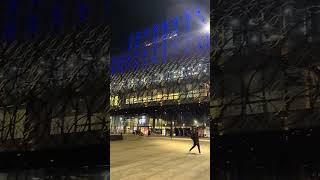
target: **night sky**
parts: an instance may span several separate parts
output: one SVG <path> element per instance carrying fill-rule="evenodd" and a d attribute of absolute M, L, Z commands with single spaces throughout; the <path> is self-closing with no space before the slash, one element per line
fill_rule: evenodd
<path fill-rule="evenodd" d="M 112 40 L 111 44 L 112 48 L 111 54 L 118 54 L 127 50 L 128 48 L 128 39 L 130 32 L 134 32 L 142 30 L 153 25 L 153 24 L 160 23 L 172 15 L 172 16 L 181 14 L 185 8 L 189 6 L 196 3 L 202 6 L 206 6 L 209 10 L 209 0 L 112 0 L 111 5 L 111 18 Z"/>
<path fill-rule="evenodd" d="M 74 31 L 76 26 L 80 26 L 82 24 L 88 24 L 93 27 L 104 24 L 110 24 L 110 0 L 0 0 L 0 37 L 1 41 L 25 40 L 32 39 L 47 33 L 58 32 L 68 33 Z"/>
<path fill-rule="evenodd" d="M 182 14 L 184 9 L 192 4 L 200 4 L 208 6 L 209 0 L 67 0 L 29 0 L 25 1 L 19 0 L 0 0 L 0 40 L 22 40 L 31 39 L 43 34 L 50 32 L 70 32 L 74 31 L 74 26 L 81 24 L 81 21 L 96 26 L 100 24 L 110 24 L 109 18 L 111 17 L 112 41 L 112 53 L 118 53 L 127 50 L 128 46 L 128 39 L 130 32 L 134 32 L 139 31 L 151 26 L 156 23 L 160 23 L 169 17 Z"/>

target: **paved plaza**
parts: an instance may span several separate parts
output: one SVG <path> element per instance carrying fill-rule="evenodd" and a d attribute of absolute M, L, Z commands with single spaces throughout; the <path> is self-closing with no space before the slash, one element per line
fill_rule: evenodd
<path fill-rule="evenodd" d="M 111 179 L 114 180 L 142 180 L 146 179 L 151 180 L 165 179 L 176 180 L 192 180 L 197 179 L 206 180 L 210 180 L 210 144 L 209 140 L 200 140 L 201 152 L 203 154 L 198 154 L 198 150 L 196 146 L 190 153 L 188 152 L 192 144 L 192 140 L 189 138 L 173 138 L 173 139 L 166 137 L 140 137 L 131 135 L 124 137 L 124 140 L 120 141 L 111 141 Z"/>

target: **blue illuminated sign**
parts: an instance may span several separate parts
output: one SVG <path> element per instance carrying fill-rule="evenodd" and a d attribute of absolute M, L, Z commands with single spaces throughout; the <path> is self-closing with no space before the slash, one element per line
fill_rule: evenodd
<path fill-rule="evenodd" d="M 135 47 L 137 50 L 140 46 L 141 39 L 142 37 L 142 33 L 140 32 L 136 32 L 135 39 Z"/>
<path fill-rule="evenodd" d="M 185 14 L 184 23 L 185 27 L 185 31 L 188 32 L 190 31 L 191 27 L 191 13 L 188 11 L 186 11 Z"/>
<path fill-rule="evenodd" d="M 118 61 L 120 65 L 117 63 L 112 62 L 111 64 L 112 74 L 127 72 L 131 70 L 137 70 L 140 68 L 145 68 L 149 65 L 163 63 L 168 63 L 170 55 L 176 54 L 178 55 L 182 53 L 186 55 L 197 49 L 200 51 L 208 50 L 210 47 L 210 32 L 199 32 L 195 35 L 185 35 L 193 32 L 193 25 L 201 26 L 202 23 L 205 28 L 206 19 L 199 9 L 194 10 L 186 10 L 181 16 L 175 17 L 158 24 L 156 24 L 139 32 L 131 33 L 128 39 L 128 53 L 125 57 L 121 56 L 118 58 L 112 58 L 112 61 Z M 181 44 L 185 44 L 182 47 Z"/>
<path fill-rule="evenodd" d="M 200 20 L 204 23 L 205 23 L 205 18 L 202 14 L 199 8 L 198 10 L 197 8 L 196 13 L 197 17 L 201 19 Z"/>
<path fill-rule="evenodd" d="M 0 14 L 1 14 L 3 20 L 1 33 L 0 38 L 4 41 L 12 41 L 19 37 L 28 39 L 33 36 L 39 33 L 39 31 L 56 31 L 63 30 L 62 27 L 64 25 L 68 27 L 72 27 L 77 26 L 79 22 L 84 23 L 95 23 L 95 21 L 87 21 L 91 10 L 89 9 L 94 8 L 98 5 L 102 5 L 104 9 L 92 9 L 93 10 L 105 11 L 106 16 L 109 16 L 110 8 L 110 0 L 103 0 L 103 2 L 99 3 L 95 1 L 81 0 L 75 0 L 73 4 L 75 10 L 69 9 L 65 12 L 64 11 L 66 4 L 65 5 L 66 0 L 54 0 L 50 1 L 48 8 L 44 2 L 47 0 L 1 0 L 6 2 L 1 4 L 6 6 Z M 63 23 L 65 17 L 67 19 L 72 16 L 72 21 L 75 24 L 67 24 Z M 41 18 L 44 22 L 40 27 L 40 22 Z M 43 8 L 47 9 L 49 11 L 42 11 Z M 18 17 L 23 18 L 17 22 Z M 109 21 L 108 17 L 103 19 Z M 18 7 L 23 9 L 19 11 Z M 70 28 L 64 28 L 67 30 Z"/>
<path fill-rule="evenodd" d="M 132 48 L 133 50 L 133 46 L 134 36 L 132 32 L 129 37 L 128 44 L 128 49 L 130 52 Z"/>
<path fill-rule="evenodd" d="M 164 41 L 162 44 L 162 62 L 165 63 L 167 62 L 167 41 Z M 162 25 L 163 33 L 163 37 L 166 37 L 167 39 L 168 31 L 168 25 L 169 27 L 168 21 L 165 21 Z"/>

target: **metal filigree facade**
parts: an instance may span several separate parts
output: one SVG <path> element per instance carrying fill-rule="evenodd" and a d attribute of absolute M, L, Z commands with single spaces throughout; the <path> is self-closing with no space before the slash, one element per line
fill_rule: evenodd
<path fill-rule="evenodd" d="M 209 58 L 204 54 L 193 54 L 195 55 L 175 60 L 179 62 L 172 62 L 165 64 L 156 65 L 150 68 L 141 71 L 112 76 L 111 83 L 111 104 L 112 108 L 126 108 L 150 106 L 159 106 L 173 104 L 196 103 L 208 101 L 209 93 Z"/>
<path fill-rule="evenodd" d="M 266 130 L 285 130 L 303 127 L 319 126 L 318 120 L 319 115 L 318 84 L 318 75 L 319 55 L 318 51 L 319 45 L 319 3 L 306 1 L 275 1 L 265 0 L 261 1 L 249 0 L 235 2 L 231 1 L 217 2 L 211 16 L 213 23 L 211 38 L 212 47 L 211 56 L 211 81 L 213 85 L 211 91 L 211 114 L 213 118 L 216 133 L 220 134 L 232 132 Z"/>
<path fill-rule="evenodd" d="M 2 43 L 0 49 L 0 140 L 0 144 L 1 150 L 27 150 L 40 148 L 72 146 L 83 144 L 98 143 L 106 140 L 108 127 L 108 120 L 107 111 L 109 107 L 109 63 L 110 28 L 106 26 L 96 28 L 82 27 L 80 31 L 76 31 L 69 34 L 53 34 L 38 38 L 28 42 L 23 42 Z"/>
<path fill-rule="evenodd" d="M 140 57 L 133 56 L 134 62 L 130 64 L 124 65 L 124 69 L 129 69 L 125 72 L 121 73 L 116 73 L 111 76 L 111 86 L 110 84 L 111 96 L 110 101 L 112 109 L 123 108 L 128 108 L 150 106 L 159 106 L 173 104 L 196 103 L 203 102 L 207 102 L 209 97 L 209 43 L 208 39 L 203 38 L 203 34 L 192 34 L 192 38 L 187 38 L 185 34 L 180 34 L 178 35 L 173 33 L 166 38 L 159 42 L 151 44 L 149 43 L 144 44 L 150 49 L 147 50 L 152 51 L 154 47 L 152 46 L 157 46 L 157 51 L 163 50 L 163 44 L 165 43 L 168 50 L 165 57 L 158 55 L 154 61 L 144 66 L 144 62 L 148 59 L 153 60 L 153 57 L 148 58 L 144 56 Z M 142 51 L 139 49 L 133 52 L 128 52 L 135 54 Z M 126 66 L 130 66 L 134 68 L 127 67 Z"/>

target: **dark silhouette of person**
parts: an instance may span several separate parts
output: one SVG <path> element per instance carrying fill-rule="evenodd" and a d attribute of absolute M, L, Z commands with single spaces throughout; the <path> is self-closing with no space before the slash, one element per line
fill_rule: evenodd
<path fill-rule="evenodd" d="M 189 153 L 195 146 L 199 146 L 198 147 L 199 154 L 201 154 L 199 140 L 198 130 L 196 130 L 191 134 L 191 138 L 193 141 L 193 146 L 190 148 Z"/>

